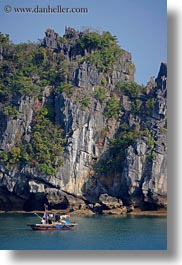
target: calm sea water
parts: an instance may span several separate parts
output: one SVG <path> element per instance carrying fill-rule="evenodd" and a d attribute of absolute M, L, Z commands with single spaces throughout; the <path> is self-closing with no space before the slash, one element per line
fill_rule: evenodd
<path fill-rule="evenodd" d="M 25 224 L 39 222 L 39 220 L 34 214 L 15 214 L 9 213 L 5 214 L 1 213 L 0 216 L 0 250 L 35 250 L 33 249 L 41 250 L 122 250 L 163 250 L 167 249 L 167 217 L 145 217 L 137 216 L 133 217 L 131 216 L 123 217 L 103 216 L 79 217 L 73 216 L 72 220 L 78 223 L 77 227 L 70 231 L 33 231 Z"/>

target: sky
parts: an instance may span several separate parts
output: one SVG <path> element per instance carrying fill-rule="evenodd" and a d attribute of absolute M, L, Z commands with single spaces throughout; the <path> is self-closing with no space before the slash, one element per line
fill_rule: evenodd
<path fill-rule="evenodd" d="M 88 27 L 100 31 L 110 31 L 112 35 L 117 35 L 119 46 L 132 53 L 132 60 L 136 66 L 135 81 L 140 84 L 145 84 L 149 81 L 151 76 L 157 76 L 161 62 L 167 62 L 167 5 L 166 0 L 90 0 L 31 0 L 27 1 L 23 0 L 0 0 L 0 32 L 4 34 L 9 34 L 12 42 L 16 43 L 32 41 L 36 41 L 43 38 L 47 28 L 52 28 L 60 35 L 64 35 L 65 26 L 69 26 L 79 30 L 82 30 Z M 63 8 L 87 8 L 89 13 L 16 13 L 14 9 L 19 7 L 28 8 L 45 8 L 49 6 L 52 8 L 59 6 Z"/>

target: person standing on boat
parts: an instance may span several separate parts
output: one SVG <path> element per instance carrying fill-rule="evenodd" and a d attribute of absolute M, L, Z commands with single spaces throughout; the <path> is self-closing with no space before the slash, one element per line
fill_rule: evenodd
<path fill-rule="evenodd" d="M 48 222 L 49 217 L 47 212 L 48 208 L 48 207 L 45 203 L 44 206 L 45 208 L 43 218 L 45 221 L 45 223 L 49 223 Z"/>

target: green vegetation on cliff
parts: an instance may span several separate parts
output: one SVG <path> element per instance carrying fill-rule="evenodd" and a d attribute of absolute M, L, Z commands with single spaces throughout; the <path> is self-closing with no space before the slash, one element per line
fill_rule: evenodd
<path fill-rule="evenodd" d="M 97 88 L 96 86 L 96 91 L 95 95 L 96 99 L 100 100 L 101 102 L 106 100 L 106 92 L 107 92 L 106 88 L 102 86 L 98 86 Z"/>
<path fill-rule="evenodd" d="M 118 130 L 114 136 L 114 138 L 110 139 L 109 158 L 103 158 L 99 160 L 99 162 L 94 165 L 94 170 L 95 168 L 96 172 L 102 175 L 106 175 L 106 176 L 113 173 L 114 172 L 122 172 L 124 165 L 124 164 L 126 157 L 126 151 L 129 146 L 133 146 L 136 142 L 137 139 L 142 139 L 140 138 L 145 137 L 145 141 L 148 147 L 148 158 L 154 160 L 156 159 L 156 153 L 154 149 L 155 145 L 155 141 L 153 136 L 149 130 L 148 128 L 143 130 L 138 127 L 139 126 L 134 127 L 130 127 L 129 124 L 124 122 L 120 124 L 120 126 Z M 102 132 L 102 136 L 104 135 Z"/>
<path fill-rule="evenodd" d="M 3 108 L 3 114 L 7 116 L 11 119 L 17 119 L 19 115 L 19 112 L 15 106 L 7 106 Z"/>
<path fill-rule="evenodd" d="M 145 87 L 142 85 L 140 85 L 135 82 L 124 83 L 120 81 L 119 81 L 116 86 L 116 90 L 120 95 L 124 94 L 132 98 L 136 98 L 137 97 L 141 94 L 145 92 Z"/>
<path fill-rule="evenodd" d="M 97 33 L 94 32 L 92 33 L 83 34 L 81 38 L 79 39 L 78 43 L 83 51 L 87 50 L 86 60 L 96 65 L 101 71 L 105 72 L 112 68 L 113 63 L 117 60 L 119 56 L 123 54 L 123 50 L 117 45 L 117 39 L 114 35 L 113 37 L 109 32 L 104 32 L 101 35 Z"/>
<path fill-rule="evenodd" d="M 15 166 L 13 165 L 18 164 L 22 166 L 26 164 L 31 165 L 29 166 L 34 166 L 41 171 L 49 175 L 56 173 L 56 167 L 59 167 L 62 163 L 61 157 L 63 153 L 64 149 L 65 140 L 62 135 L 62 130 L 56 125 L 51 121 L 49 113 L 48 108 L 45 107 L 36 112 L 34 118 L 32 126 L 32 131 L 31 138 L 30 142 L 23 141 L 17 137 L 15 145 L 8 151 L 0 151 L 0 157 L 3 162 L 5 162 L 8 167 Z"/>
<path fill-rule="evenodd" d="M 42 96 L 43 90 L 45 86 L 51 86 L 52 88 L 56 88 L 60 86 L 64 80 L 68 70 L 69 70 L 67 65 L 59 55 L 55 56 L 50 50 L 33 43 L 26 44 L 26 43 L 14 45 L 8 42 L 3 45 L 3 60 L 0 64 L 0 101 L 10 100 L 12 96 L 16 95 L 25 96 L 30 96 L 35 98 L 39 97 L 40 99 Z"/>
<path fill-rule="evenodd" d="M 117 119 L 119 114 L 120 108 L 119 99 L 115 97 L 112 98 L 111 97 L 107 103 L 105 110 L 105 116 L 108 118 L 113 118 Z"/>

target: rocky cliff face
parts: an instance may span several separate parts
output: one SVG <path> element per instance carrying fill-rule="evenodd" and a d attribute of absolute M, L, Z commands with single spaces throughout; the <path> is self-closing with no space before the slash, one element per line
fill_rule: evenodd
<path fill-rule="evenodd" d="M 18 111 L 16 117 L 7 116 L 3 111 L 3 103 L 1 103 L 0 146 L 1 151 L 5 153 L 12 149 L 19 142 L 20 146 L 24 141 L 31 142 L 32 136 L 32 128 L 36 111 L 42 108 L 48 103 L 52 110 L 54 118 L 54 122 L 62 128 L 66 140 L 61 166 L 57 167 L 55 173 L 51 174 L 43 173 L 31 164 L 18 162 L 9 168 L 3 158 L 0 164 L 0 210 L 27 210 L 42 209 L 45 202 L 51 208 L 72 210 L 89 208 L 93 211 L 100 212 L 104 209 L 121 208 L 125 205 L 130 208 L 137 207 L 144 209 L 156 209 L 167 206 L 167 186 L 166 127 L 166 90 L 167 66 L 162 63 L 156 80 L 150 81 L 144 91 L 136 95 L 129 93 L 127 89 L 118 92 L 118 84 L 134 84 L 134 68 L 129 51 L 123 51 L 114 62 L 111 69 L 103 71 L 95 64 L 87 60 L 79 61 L 78 59 L 88 53 L 88 49 L 81 52 L 78 48 L 78 40 L 83 34 L 67 27 L 65 35 L 69 38 L 60 41 L 58 34 L 51 30 L 47 30 L 43 45 L 51 52 L 63 56 L 65 61 L 72 63 L 66 76 L 66 82 L 70 85 L 69 90 L 53 91 L 51 86 L 42 87 L 42 99 L 25 95 L 15 96 L 12 102 Z M 72 42 L 67 41 L 71 38 Z"/>

